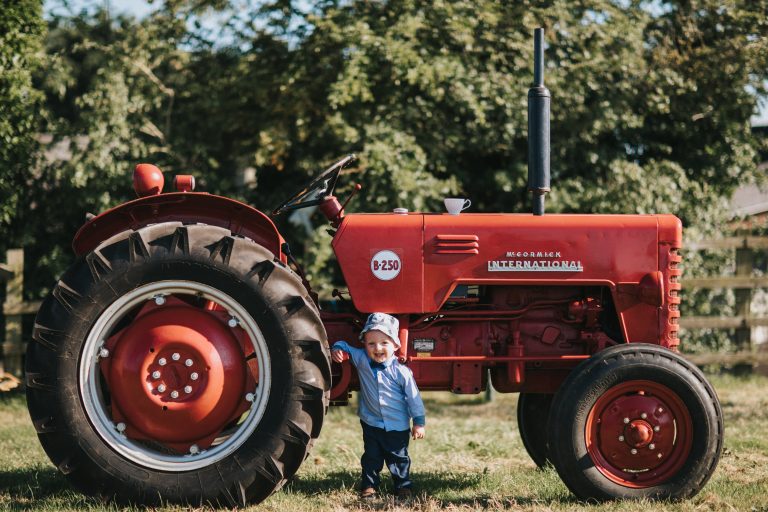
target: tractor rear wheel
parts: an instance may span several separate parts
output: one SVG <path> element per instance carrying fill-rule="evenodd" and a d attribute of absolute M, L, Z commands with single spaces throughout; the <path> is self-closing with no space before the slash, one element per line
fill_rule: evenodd
<path fill-rule="evenodd" d="M 579 498 L 591 500 L 630 499 L 684 499 L 695 495 L 710 478 L 720 457 L 723 439 L 722 411 L 716 394 L 699 369 L 679 355 L 659 346 L 632 343 L 611 347 L 598 353 L 574 369 L 555 396 L 549 421 L 549 445 L 552 462 L 566 485 Z"/>
<path fill-rule="evenodd" d="M 163 223 L 115 235 L 75 263 L 60 280 L 39 310 L 26 360 L 28 406 L 41 443 L 52 461 L 80 491 L 123 502 L 151 504 L 163 502 L 240 506 L 264 500 L 296 472 L 319 432 L 327 409 L 330 383 L 330 363 L 325 332 L 316 308 L 300 279 L 264 248 L 225 229 L 210 226 Z"/>
<path fill-rule="evenodd" d="M 547 422 L 554 395 L 541 393 L 524 393 L 520 392 L 517 407 L 517 415 L 518 429 L 525 449 L 538 468 L 543 468 L 550 463 L 547 442 Z"/>

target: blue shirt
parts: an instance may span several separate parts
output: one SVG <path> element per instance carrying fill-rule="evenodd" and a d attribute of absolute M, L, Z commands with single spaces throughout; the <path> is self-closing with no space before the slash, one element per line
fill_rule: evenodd
<path fill-rule="evenodd" d="M 413 418 L 414 425 L 425 425 L 425 409 L 412 373 L 410 369 L 398 363 L 394 356 L 380 365 L 373 367 L 365 349 L 352 347 L 344 341 L 337 341 L 332 348 L 344 351 L 350 355 L 351 362 L 357 370 L 360 383 L 360 396 L 358 414 L 362 421 L 371 426 L 381 428 L 387 431 L 406 431 L 410 429 L 410 418 Z"/>

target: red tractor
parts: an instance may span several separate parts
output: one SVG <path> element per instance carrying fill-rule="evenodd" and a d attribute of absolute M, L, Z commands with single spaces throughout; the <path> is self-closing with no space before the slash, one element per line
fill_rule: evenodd
<path fill-rule="evenodd" d="M 76 234 L 73 245 L 78 258 L 40 307 L 26 359 L 28 408 L 44 449 L 59 470 L 82 492 L 134 503 L 172 502 L 241 505 L 262 501 L 294 475 L 318 436 L 329 404 L 345 404 L 358 379 L 348 362 L 331 365 L 328 342 L 356 339 L 367 314 L 379 310 L 399 317 L 401 345 L 397 357 L 412 370 L 420 389 L 478 394 L 492 384 L 498 392 L 519 392 L 518 421 L 523 443 L 538 466 L 552 463 L 570 490 L 580 498 L 602 500 L 618 498 L 678 499 L 695 495 L 712 475 L 722 449 L 723 421 L 717 396 L 700 371 L 678 354 L 682 224 L 673 215 L 543 215 L 543 196 L 549 189 L 549 93 L 543 84 L 542 33 L 537 29 L 534 87 L 529 91 L 529 186 L 534 193 L 534 214 L 451 214 L 403 212 L 347 215 L 333 193 L 340 172 L 354 157 L 340 159 L 272 213 L 317 205 L 333 226 L 333 247 L 351 298 L 345 312 L 321 312 L 314 292 L 269 216 L 243 203 L 195 191 L 192 177 L 176 176 L 174 193 L 162 193 L 163 177 L 153 165 L 137 165 L 133 184 L 140 197 L 90 219 Z"/>

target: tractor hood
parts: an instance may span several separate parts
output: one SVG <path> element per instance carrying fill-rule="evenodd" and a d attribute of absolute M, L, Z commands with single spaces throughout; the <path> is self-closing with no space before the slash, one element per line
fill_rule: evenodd
<path fill-rule="evenodd" d="M 361 312 L 384 311 L 391 313 L 426 313 L 438 311 L 456 286 L 462 284 L 499 285 L 593 285 L 608 286 L 615 292 L 617 286 L 644 286 L 650 276 L 666 271 L 670 252 L 681 247 L 682 229 L 679 219 L 672 215 L 597 215 L 463 214 L 459 215 L 410 213 L 406 214 L 352 214 L 345 217 L 333 241 L 334 249 L 355 306 Z"/>

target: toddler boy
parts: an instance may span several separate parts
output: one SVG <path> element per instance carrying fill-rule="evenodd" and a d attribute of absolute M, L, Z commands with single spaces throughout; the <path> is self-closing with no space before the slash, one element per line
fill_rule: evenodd
<path fill-rule="evenodd" d="M 360 494 L 361 498 L 374 498 L 380 482 L 380 472 L 385 461 L 392 476 L 397 498 L 402 499 L 410 497 L 412 484 L 409 476 L 410 460 L 407 449 L 409 442 L 409 430 L 413 439 L 423 439 L 425 434 L 425 410 L 416 384 L 409 368 L 397 362 L 394 353 L 400 347 L 398 319 L 383 313 L 373 313 L 368 318 L 360 336 L 365 349 L 353 348 L 344 341 L 337 341 L 332 348 L 332 360 L 341 363 L 345 353 L 349 354 L 352 363 L 357 370 L 360 383 L 359 415 L 363 431 L 364 451 L 361 461 L 362 471 Z M 413 427 L 409 428 L 412 417 Z"/>

